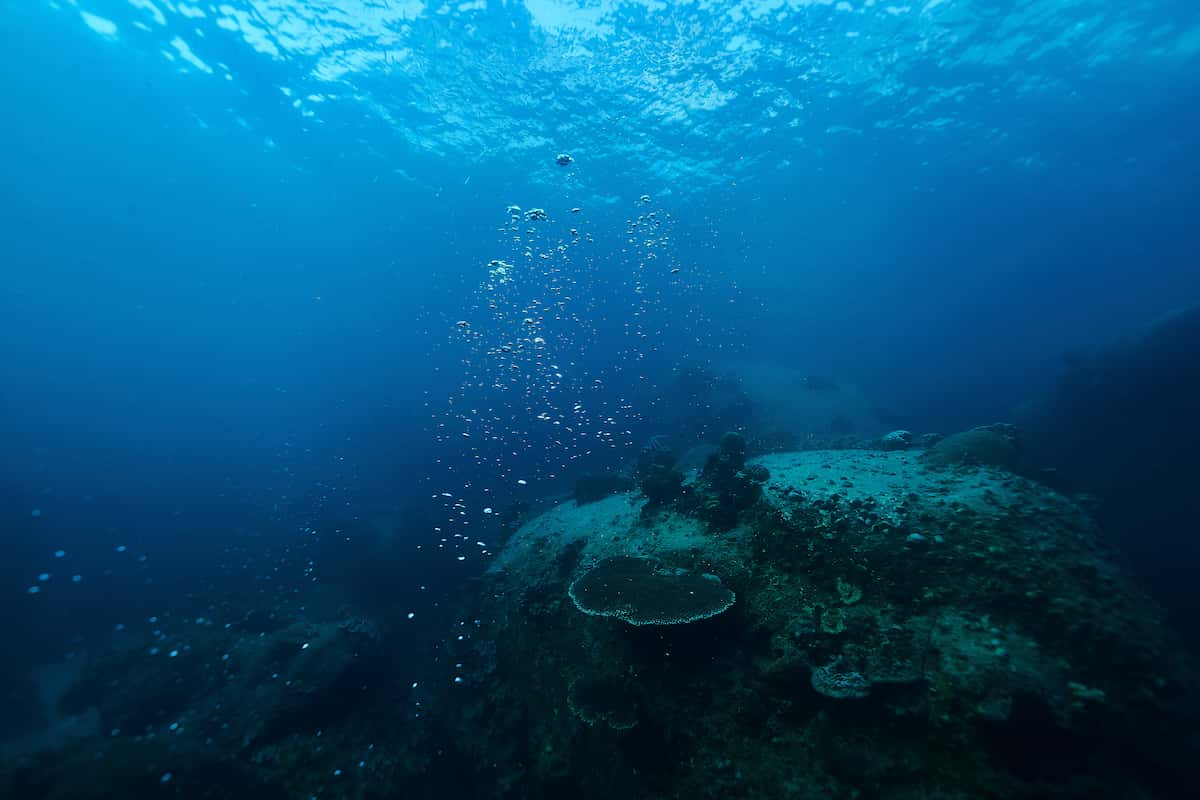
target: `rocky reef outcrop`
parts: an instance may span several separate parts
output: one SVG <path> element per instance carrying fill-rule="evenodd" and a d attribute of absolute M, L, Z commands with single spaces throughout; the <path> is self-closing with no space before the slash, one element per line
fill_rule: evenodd
<path fill-rule="evenodd" d="M 461 762 L 477 766 L 484 797 L 994 798 L 1172 797 L 1197 752 L 1195 694 L 1190 671 L 1152 604 L 1128 581 L 1089 515 L 1065 496 L 1000 467 L 994 458 L 931 459 L 917 451 L 817 451 L 774 454 L 739 463 L 733 440 L 709 462 L 728 479 L 761 469 L 760 491 L 727 527 L 710 525 L 702 503 L 681 503 L 644 514 L 645 498 L 628 492 L 582 506 L 567 502 L 522 526 L 502 552 L 463 615 L 479 625 L 450 648 L 472 676 L 462 692 Z M 646 604 L 678 602 L 682 592 L 727 587 L 729 605 L 713 615 L 647 620 Z M 995 453 L 1005 432 L 992 430 L 983 448 L 953 445 L 952 453 Z M 698 480 L 689 493 L 700 499 L 721 481 Z"/>
<path fill-rule="evenodd" d="M 38 799 L 163 793 L 184 797 L 376 798 L 724 798 L 1112 800 L 1189 797 L 1200 741 L 1195 672 L 1151 601 L 1131 582 L 1091 516 L 1071 498 L 1012 470 L 991 454 L 1022 450 L 1009 426 L 988 426 L 937 450 L 814 450 L 749 457 L 742 437 L 729 433 L 681 483 L 675 458 L 661 446 L 648 447 L 639 477 L 659 477 L 672 491 L 656 497 L 645 486 L 562 503 L 523 521 L 413 658 L 413 615 L 310 608 L 305 602 L 214 619 L 174 617 L 156 622 L 151 637 L 88 659 L 62 711 L 95 715 L 101 732 L 0 765 L 0 796 Z"/>

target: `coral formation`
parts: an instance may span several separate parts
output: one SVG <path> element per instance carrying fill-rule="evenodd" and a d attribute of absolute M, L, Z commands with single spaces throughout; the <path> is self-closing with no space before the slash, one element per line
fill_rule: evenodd
<path fill-rule="evenodd" d="M 722 438 L 717 450 L 709 456 L 697 482 L 695 499 L 692 505 L 713 530 L 728 530 L 736 525 L 740 513 L 752 507 L 761 495 L 761 484 L 770 478 L 769 471 L 761 464 L 746 466 L 746 441 L 738 432 L 727 432 Z"/>
<path fill-rule="evenodd" d="M 629 730 L 637 725 L 637 702 L 630 681 L 614 675 L 597 675 L 577 679 L 569 684 L 567 698 L 568 706 L 574 715 L 588 725 L 603 725 L 615 730 Z"/>
<path fill-rule="evenodd" d="M 880 448 L 886 451 L 907 450 L 913 445 L 913 435 L 910 431 L 899 429 L 890 432 L 882 437 L 880 441 Z"/>
<path fill-rule="evenodd" d="M 635 495 L 616 495 L 582 507 L 569 502 L 526 524 L 499 556 L 464 616 L 485 621 L 473 635 L 495 643 L 493 665 L 477 690 L 492 711 L 463 715 L 463 757 L 472 762 L 523 763 L 491 797 L 566 795 L 586 797 L 870 797 L 1149 798 L 1185 764 L 1197 710 L 1190 674 L 1158 622 L 1156 610 L 1119 571 L 1087 514 L 1063 495 L 1002 469 L 958 459 L 954 470 L 933 469 L 914 451 L 779 452 L 740 464 L 731 439 L 693 490 L 702 499 L 713 476 L 733 477 L 759 465 L 771 476 L 729 529 L 713 530 L 702 504 L 678 503 L 645 517 Z M 621 592 L 623 574 L 637 581 L 666 580 L 675 571 L 658 565 L 686 565 L 690 582 L 712 572 L 737 595 L 737 604 L 703 624 L 636 627 L 581 613 L 567 598 L 615 617 L 634 615 L 637 605 Z M 465 726 L 489 719 L 485 737 Z M 1011 445 L 1000 431 L 976 433 Z M 542 687 L 536 703 L 520 686 Z M 565 564 L 598 564 L 573 573 Z"/>
<path fill-rule="evenodd" d="M 1021 468 L 1021 453 L 1018 442 L 1010 426 L 995 425 L 977 428 L 951 435 L 939 441 L 921 455 L 924 463 L 934 467 L 975 466 L 987 466 L 1000 468 L 1015 472 Z"/>
<path fill-rule="evenodd" d="M 820 694 L 833 699 L 862 699 L 870 696 L 871 681 L 858 672 L 844 668 L 838 660 L 814 669 L 811 674 L 810 681 L 813 689 Z"/>
<path fill-rule="evenodd" d="M 150 657 L 141 645 L 90 661 L 66 704 L 96 710 L 109 736 L 82 740 L 0 771 L 0 795 L 34 799 L 99 796 L 75 776 L 102 775 L 91 784 L 139 796 L 157 789 L 168 771 L 179 796 L 540 798 L 829 798 L 833 800 L 1005 797 L 1015 800 L 1151 800 L 1188 784 L 1200 719 L 1193 671 L 1160 622 L 1158 611 L 1123 574 L 1086 511 L 1069 498 L 1009 470 L 962 458 L 936 469 L 916 451 L 816 450 L 747 457 L 741 437 L 728 435 L 687 490 L 656 506 L 640 492 L 619 492 L 582 505 L 568 499 L 523 522 L 454 612 L 453 634 L 430 644 L 442 673 L 431 680 L 395 668 L 402 641 L 384 619 L 363 619 L 347 607 L 331 620 L 297 613 L 250 614 L 228 626 L 196 625 L 186 645 Z M 1015 451 L 1005 428 L 972 432 L 990 453 L 997 439 Z M 737 509 L 718 527 L 710 517 L 713 498 Z M 646 461 L 666 466 L 670 453 Z"/>
<path fill-rule="evenodd" d="M 635 473 L 638 487 L 647 500 L 647 509 L 653 509 L 671 504 L 683 495 L 684 476 L 675 466 L 677 459 L 674 453 L 656 439 L 652 440 L 639 454 Z"/>
<path fill-rule="evenodd" d="M 932 432 L 923 434 L 920 439 L 920 446 L 924 449 L 928 449 L 933 447 L 943 440 L 946 437 L 940 433 Z"/>
<path fill-rule="evenodd" d="M 633 625 L 670 625 L 683 624 L 709 618 L 721 613 L 733 605 L 736 596 L 714 575 L 693 573 L 680 568 L 666 568 L 644 558 L 623 556 L 604 559 L 573 582 L 567 592 L 580 611 L 593 616 L 613 617 Z"/>

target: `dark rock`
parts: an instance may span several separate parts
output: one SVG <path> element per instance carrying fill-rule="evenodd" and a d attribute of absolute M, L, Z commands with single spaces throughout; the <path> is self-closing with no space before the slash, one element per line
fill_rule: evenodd
<path fill-rule="evenodd" d="M 635 473 L 638 487 L 647 499 L 650 508 L 669 505 L 683 495 L 683 474 L 675 468 L 676 456 L 657 440 L 653 439 L 639 454 Z"/>
<path fill-rule="evenodd" d="M 728 432 L 722 436 L 719 447 L 719 454 L 725 464 L 740 469 L 744 466 L 746 455 L 746 439 L 738 432 Z"/>
<path fill-rule="evenodd" d="M 752 469 L 753 474 L 745 472 L 746 441 L 739 433 L 731 432 L 723 436 L 718 450 L 709 457 L 697 483 L 698 496 L 694 511 L 714 530 L 726 530 L 736 525 L 740 513 L 752 507 L 761 495 L 761 485 L 769 476 L 769 472 L 763 477 L 764 468 Z"/>

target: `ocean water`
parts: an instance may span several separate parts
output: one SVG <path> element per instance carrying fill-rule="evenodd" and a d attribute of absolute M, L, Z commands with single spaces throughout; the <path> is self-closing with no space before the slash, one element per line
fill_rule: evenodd
<path fill-rule="evenodd" d="M 0 622 L 0 788 L 6 797 L 682 797 L 897 797 L 1120 797 L 1183 797 L 1194 724 L 1199 565 L 1195 399 L 1200 388 L 1200 6 L 1180 0 L 931 0 L 907 3 L 870 0 L 0 0 L 5 109 L 0 131 Z M 964 459 L 1012 510 L 970 572 L 942 571 L 947 586 L 880 590 L 816 643 L 754 616 L 761 587 L 808 584 L 775 602 L 821 613 L 819 586 L 846 598 L 880 570 L 868 546 L 811 563 L 857 564 L 862 573 L 824 573 L 737 538 L 795 526 L 817 555 L 823 538 L 752 478 L 739 449 L 799 486 L 809 479 L 779 453 L 854 453 L 835 481 L 942 505 L 969 492 L 964 483 L 887 483 L 871 466 L 895 455 L 887 433 L 910 430 L 912 455 L 942 436 L 1001 422 L 1016 455 Z M 720 675 L 690 673 L 689 695 L 757 697 L 764 708 L 713 722 L 683 700 L 663 706 L 661 650 L 698 653 L 693 633 L 624 641 L 622 621 L 574 608 L 566 585 L 604 559 L 612 535 L 638 555 L 729 582 L 742 600 L 694 629 L 729 646 Z M 921 692 L 970 698 L 946 710 L 881 689 L 822 691 L 820 678 L 867 649 L 910 601 L 933 651 L 972 657 L 963 632 L 999 619 L 993 650 L 1058 653 L 1054 669 L 1033 658 L 942 685 L 922 671 Z M 1054 603 L 1016 611 L 991 577 L 1030 592 L 1050 590 L 1006 557 L 1019 542 L 1063 563 L 1077 607 L 1131 628 L 1080 623 L 1060 640 L 1021 627 Z M 630 657 L 620 712 L 581 713 L 582 687 L 612 686 L 580 665 Z M 1152 757 L 1085 731 L 1120 727 L 1138 717 L 1171 743 Z M 1052 537 L 1058 497 L 1087 516 L 1087 551 Z M 823 720 L 887 720 L 904 728 L 904 740 L 932 741 L 919 767 L 881 725 L 825 729 Z M 933 512 L 894 526 L 909 554 L 940 531 Z M 957 720 L 979 735 L 953 748 L 934 719 Z M 589 492 L 633 498 L 641 513 L 584 503 Z M 770 677 L 795 657 L 800 687 Z M 291 662 L 281 652 L 320 652 L 320 662 Z"/>

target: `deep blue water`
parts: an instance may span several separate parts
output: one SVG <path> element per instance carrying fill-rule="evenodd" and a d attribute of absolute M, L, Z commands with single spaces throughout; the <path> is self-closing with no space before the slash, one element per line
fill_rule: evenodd
<path fill-rule="evenodd" d="M 1068 355 L 1097 347 L 1200 299 L 1200 154 L 1200 6 L 1181 0 L 873 3 L 862 0 L 424 2 L 420 0 L 230 0 L 226 3 L 149 0 L 4 0 L 0 23 L 5 112 L 0 139 L 0 485 L 6 556 L 0 564 L 0 602 L 17 671 L 108 640 L 115 626 L 170 609 L 192 614 L 268 575 L 298 592 L 324 579 L 421 612 L 452 601 L 465 580 L 485 568 L 496 524 L 481 510 L 567 491 L 576 472 L 624 463 L 657 427 L 653 398 L 680 364 L 764 364 L 853 386 L 879 415 L 869 437 L 894 427 L 948 431 L 1003 419 L 1052 390 Z M 539 324 L 544 350 L 506 391 L 494 387 L 504 370 L 486 352 L 518 337 L 531 300 L 570 296 Z M 400 545 L 383 564 L 331 533 L 381 515 L 397 521 Z M 544 251 L 562 268 L 555 278 L 528 271 L 511 290 L 486 289 L 492 258 L 532 271 Z M 508 205 L 548 210 L 548 221 L 510 223 Z M 663 227 L 626 233 L 630 221 L 653 211 Z M 543 410 L 573 429 L 539 426 Z"/>

